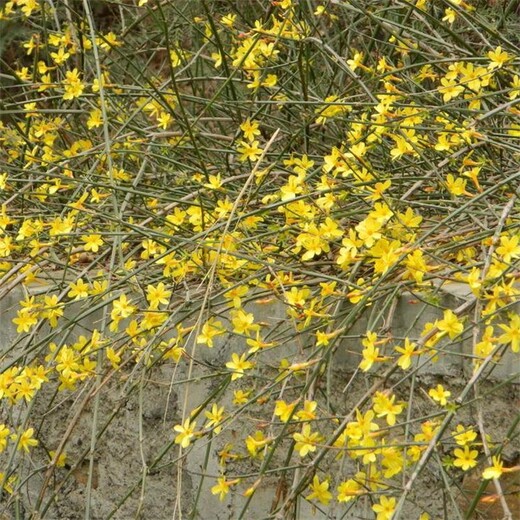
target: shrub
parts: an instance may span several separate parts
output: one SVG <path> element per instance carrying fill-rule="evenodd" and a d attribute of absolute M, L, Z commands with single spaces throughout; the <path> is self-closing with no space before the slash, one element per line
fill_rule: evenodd
<path fill-rule="evenodd" d="M 44 2 L 17 0 L 3 3 L 0 21 L 9 31 L 2 41 L 4 73 L 1 80 L 0 293 L 21 295 L 11 318 L 18 335 L 3 348 L 0 394 L 5 420 L 0 429 L 5 504 L 44 517 L 63 498 L 65 487 L 85 471 L 84 517 L 91 516 L 96 464 L 111 423 L 126 414 L 124 404 L 137 398 L 135 417 L 141 449 L 139 465 L 124 471 L 133 482 L 114 502 L 110 518 L 137 496 L 136 517 L 146 510 L 147 483 L 155 472 L 170 471 L 177 477 L 176 509 L 194 517 L 204 501 L 244 496 L 235 517 L 251 518 L 250 503 L 259 489 L 273 489 L 270 518 L 286 518 L 304 499 L 320 509 L 342 511 L 363 503 L 379 519 L 430 516 L 415 487 L 427 470 L 445 495 L 444 510 L 472 512 L 481 507 L 487 481 L 493 478 L 496 493 L 486 500 L 499 502 L 505 516 L 514 514 L 500 483 L 502 475 L 516 471 L 508 446 L 518 435 L 519 414 L 512 409 L 502 436 L 489 435 L 487 417 L 493 397 L 517 380 L 520 339 L 518 264 L 520 253 L 518 186 L 520 72 L 514 1 L 502 11 L 464 1 L 392 1 L 162 2 Z M 164 444 L 146 455 L 143 447 L 155 434 L 146 430 L 147 391 L 167 372 L 165 418 L 153 424 Z M 404 301 L 426 304 L 424 315 L 398 329 L 394 321 Z M 455 490 L 464 473 L 478 474 L 479 489 L 461 506 Z M 70 440 L 87 409 L 90 437 L 82 449 Z M 461 363 L 455 378 L 428 375 L 454 358 Z M 50 435 L 52 413 L 42 415 L 42 405 L 62 414 L 59 437 Z M 465 291 L 464 301 L 450 306 L 445 293 L 455 286 Z M 194 481 L 193 503 L 185 503 L 180 491 L 186 480 Z M 187 465 L 195 453 L 205 453 L 198 476 Z M 492 378 L 500 363 L 511 365 L 504 383 Z M 27 499 L 26 484 L 38 481 L 35 501 Z M 176 398 L 176 411 L 166 419 L 170 394 Z M 104 409 L 115 391 L 122 397 L 111 410 Z M 220 466 L 213 469 L 209 461 L 219 453 Z"/>

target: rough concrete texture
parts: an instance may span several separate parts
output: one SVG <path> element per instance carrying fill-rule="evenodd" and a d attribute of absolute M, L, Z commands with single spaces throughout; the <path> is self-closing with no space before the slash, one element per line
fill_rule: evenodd
<path fill-rule="evenodd" d="M 210 492 L 221 472 L 220 455 L 228 443 L 243 443 L 233 451 L 244 454 L 243 438 L 259 429 L 275 433 L 281 428 L 271 424 L 273 406 L 277 396 L 267 392 L 282 358 L 303 362 L 309 354 L 309 335 L 295 333 L 283 302 L 276 300 L 262 303 L 249 302 L 247 308 L 272 331 L 267 339 L 279 341 L 281 345 L 261 353 L 258 362 L 263 364 L 264 385 L 247 408 L 233 405 L 231 391 L 219 394 L 220 378 L 213 376 L 220 366 L 223 370 L 232 352 L 243 346 L 243 338 L 231 335 L 220 336 L 213 349 L 199 346 L 191 353 L 196 361 L 190 366 L 185 360 L 177 365 L 171 361 L 141 371 L 137 365 L 130 365 L 74 392 L 56 392 L 56 385 L 46 385 L 31 404 L 30 416 L 40 441 L 29 457 L 20 458 L 18 472 L 28 478 L 16 497 L 4 496 L 0 512 L 7 518 L 38 518 L 72 520 L 84 518 L 90 489 L 90 519 L 181 519 L 219 520 L 241 518 L 255 520 L 274 518 L 270 513 L 280 504 L 295 478 L 305 467 L 266 474 L 251 500 L 233 490 L 222 502 Z M 338 341 L 334 359 L 328 372 L 313 391 L 325 408 L 340 416 L 348 414 L 374 381 L 370 374 L 352 377 L 360 359 L 359 336 L 381 323 L 381 317 L 392 318 L 386 325 L 394 337 L 418 337 L 425 323 L 442 315 L 442 310 L 407 294 L 395 300 L 389 310 L 375 306 L 356 320 L 354 325 Z M 512 424 L 518 419 L 519 403 L 516 386 L 519 369 L 517 355 L 496 368 L 491 377 L 479 386 L 479 395 L 459 410 L 455 424 L 475 424 L 479 421 L 494 443 L 504 441 Z M 459 393 L 467 382 L 467 337 L 460 342 L 445 346 L 450 353 L 437 363 L 426 359 L 415 377 L 401 382 L 399 373 L 393 376 L 383 386 L 396 393 L 398 399 L 409 403 L 410 434 L 417 432 L 413 417 L 434 417 L 440 410 L 427 396 L 427 389 L 439 383 L 448 384 L 454 396 Z M 438 463 L 427 467 L 416 483 L 401 517 L 414 519 L 427 510 L 433 518 L 458 518 L 457 507 L 466 508 L 475 492 L 470 480 L 455 479 L 451 484 L 452 495 L 446 492 L 446 479 L 451 479 Z M 182 452 L 174 444 L 172 426 L 181 422 L 184 411 L 213 402 L 212 395 L 233 414 L 219 434 L 204 439 Z M 317 506 L 307 501 L 303 493 L 289 518 L 303 519 L 373 519 L 371 498 L 367 495 L 352 503 Z M 18 337 L 11 322 L 21 295 L 13 292 L 0 302 L 3 322 L 0 333 L 3 356 L 1 371 L 13 361 L 12 348 Z M 319 473 L 330 476 L 335 490 L 337 483 L 355 474 L 355 462 L 346 458 L 338 460 L 331 454 L 319 464 Z M 67 311 L 84 318 L 68 330 L 68 342 L 98 325 L 102 314 L 76 304 Z M 255 466 L 245 457 L 238 457 L 227 464 L 228 473 L 245 475 L 244 479 L 252 485 Z M 295 467 L 303 461 L 296 455 L 288 456 L 283 444 L 271 460 L 270 468 Z M 50 468 L 48 453 L 61 445 L 65 445 L 69 462 L 64 468 Z M 517 431 L 504 445 L 503 457 L 512 464 L 520 454 L 520 443 Z M 2 421 L 16 421 L 29 411 L 24 403 L 14 408 L 4 406 Z M 19 346 L 27 353 L 46 341 L 47 331 L 42 330 Z M 456 292 L 450 295 L 443 294 L 441 303 L 456 308 L 466 297 Z M 298 397 L 301 387 L 284 388 L 283 398 L 288 402 Z M 480 518 L 499 518 L 479 505 Z M 97 439 L 91 463 L 89 457 L 93 433 Z M 446 455 L 440 446 L 433 457 L 439 461 Z M 516 503 L 519 496 L 513 482 L 512 500 Z M 395 481 L 396 488 L 406 481 L 400 474 Z M 242 388 L 242 380 L 236 380 L 230 388 Z M 345 308 L 339 315 L 347 316 L 350 308 Z M 321 433 L 330 433 L 328 424 Z"/>
<path fill-rule="evenodd" d="M 176 392 L 169 396 L 167 390 L 172 378 L 171 370 L 162 368 L 153 372 L 153 381 L 132 393 L 130 397 L 121 398 L 121 384 L 109 382 L 99 411 L 100 427 L 104 432 L 96 447 L 92 488 L 91 519 L 155 518 L 160 519 L 184 517 L 189 519 L 195 494 L 201 485 L 201 497 L 194 518 L 219 520 L 239 518 L 247 500 L 242 495 L 233 493 L 222 503 L 209 490 L 215 483 L 214 478 L 205 478 L 201 483 L 201 472 L 213 477 L 219 475 L 219 453 L 229 441 L 254 427 L 257 419 L 249 415 L 240 417 L 211 442 L 198 443 L 188 454 L 179 474 L 176 461 L 177 449 L 171 450 L 157 463 L 158 458 L 172 439 L 171 425 L 180 421 Z M 51 506 L 43 517 L 54 519 L 78 519 L 84 517 L 89 464 L 86 460 L 76 467 L 59 469 L 53 474 L 45 495 Z M 427 469 L 417 483 L 403 518 L 417 518 L 420 511 L 428 511 L 437 518 L 456 518 L 454 508 L 439 483 L 442 476 Z M 504 439 L 508 428 L 517 414 L 519 402 L 504 389 L 486 398 L 485 430 L 496 440 Z M 41 421 L 40 441 L 51 450 L 60 443 L 72 418 L 70 412 L 75 410 L 71 399 L 53 404 L 41 395 L 35 406 L 44 410 L 56 406 L 51 412 L 52 420 Z M 365 519 L 374 518 L 369 497 L 364 497 L 353 505 L 336 504 L 329 508 L 320 510 L 301 497 L 294 518 Z M 264 480 L 259 491 L 244 512 L 243 518 L 257 519 L 270 518 L 269 512 L 280 496 L 280 490 L 292 484 L 275 475 Z M 92 405 L 86 405 L 66 446 L 70 461 L 82 460 L 88 447 L 92 431 Z M 347 413 L 350 402 L 355 402 L 366 388 L 358 382 L 345 395 L 340 387 L 344 381 L 343 372 L 333 373 L 331 400 Z M 33 478 L 28 481 L 27 494 L 22 502 L 23 518 L 27 518 L 42 488 L 42 478 Z M 353 475 L 353 464 L 330 461 L 320 468 L 336 479 Z M 421 414 L 437 411 L 426 398 L 418 398 L 413 402 Z M 511 461 L 518 455 L 519 445 L 517 439 L 508 445 L 504 457 Z M 460 415 L 459 422 L 474 423 L 476 411 L 470 407 Z M 461 489 L 455 493 L 459 500 L 469 500 L 472 490 L 458 481 Z M 228 468 L 241 474 L 248 467 L 245 462 L 239 461 Z M 201 396 L 209 390 L 209 385 L 200 383 L 192 392 Z M 434 375 L 420 384 L 420 388 L 425 389 L 438 380 Z M 142 477 L 145 465 L 153 468 L 148 471 L 143 486 Z M 52 493 L 56 488 L 58 497 L 51 501 Z M 42 455 L 40 450 L 35 456 L 34 462 Z M 122 506 L 117 505 L 129 496 Z M 443 516 L 445 508 L 450 516 Z"/>

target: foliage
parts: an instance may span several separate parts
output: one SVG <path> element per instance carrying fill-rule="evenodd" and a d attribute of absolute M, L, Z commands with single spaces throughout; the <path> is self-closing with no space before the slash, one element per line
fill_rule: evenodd
<path fill-rule="evenodd" d="M 334 502 L 343 505 L 369 497 L 377 519 L 399 518 L 420 473 L 427 467 L 438 467 L 447 491 L 462 473 L 476 469 L 498 486 L 502 473 L 515 470 L 501 461 L 502 439 L 488 439 L 480 421 L 462 425 L 459 412 L 479 398 L 479 389 L 502 356 L 520 354 L 520 319 L 513 306 L 518 300 L 519 219 L 520 49 L 515 33 L 504 29 L 519 23 L 512 7 L 502 15 L 461 0 L 210 2 L 57 2 L 13 0 L 1 7 L 0 22 L 17 28 L 2 46 L 18 45 L 17 60 L 3 63 L 0 140 L 0 295 L 23 288 L 14 323 L 19 337 L 3 353 L 0 396 L 7 420 L 0 427 L 4 494 L 14 500 L 23 485 L 19 472 L 32 452 L 48 448 L 51 472 L 64 471 L 67 442 L 47 448 L 37 444 L 41 423 L 31 412 L 35 396 L 44 391 L 101 398 L 107 379 L 118 380 L 131 393 L 162 363 L 178 367 L 181 410 L 177 423 L 168 425 L 172 442 L 152 464 L 174 450 L 180 461 L 201 443 L 213 443 L 261 402 L 265 428 L 250 426 L 222 456 L 221 475 L 212 475 L 212 493 L 223 500 L 239 492 L 249 501 L 270 473 L 293 483 L 273 507 L 273 514 L 288 514 L 300 498 L 322 508 Z M 471 297 L 460 308 L 441 308 L 439 319 L 427 323 L 421 336 L 394 337 L 387 325 L 394 300 L 405 293 L 440 306 L 438 287 L 453 282 L 463 283 Z M 370 381 L 369 389 L 350 410 L 331 408 L 327 379 L 340 349 L 355 350 L 352 332 L 358 318 L 376 308 L 359 348 L 353 379 Z M 412 407 L 420 368 L 433 361 L 440 363 L 465 339 L 473 346 L 463 362 L 471 368 L 459 392 L 446 381 L 427 390 L 431 414 Z M 282 327 L 268 325 L 249 308 L 254 301 L 281 303 L 287 318 Z M 208 369 L 213 391 L 192 409 L 188 406 L 191 385 Z M 204 349 L 223 349 L 223 338 L 231 336 L 238 347 L 215 365 L 204 363 Z M 98 314 L 102 317 L 78 340 L 68 339 L 77 322 Z M 49 489 L 33 507 L 43 516 L 54 497 Z M 333 476 L 325 468 L 339 458 L 350 462 Z M 95 447 L 103 431 L 94 417 L 91 446 Z M 517 421 L 511 425 L 509 438 L 517 436 Z"/>

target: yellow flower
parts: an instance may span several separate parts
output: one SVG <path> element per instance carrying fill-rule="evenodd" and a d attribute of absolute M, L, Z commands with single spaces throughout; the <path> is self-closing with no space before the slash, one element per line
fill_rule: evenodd
<path fill-rule="evenodd" d="M 112 320 L 116 320 L 118 318 L 127 318 L 135 312 L 136 308 L 131 304 L 131 299 L 130 301 L 124 293 L 120 297 L 112 302 L 113 307 L 111 312 L 111 316 Z"/>
<path fill-rule="evenodd" d="M 4 451 L 7 445 L 7 439 L 10 433 L 9 427 L 8 429 L 5 424 L 0 424 L 0 453 Z"/>
<path fill-rule="evenodd" d="M 157 122 L 159 127 L 165 130 L 169 127 L 172 121 L 172 116 L 169 112 L 161 111 L 157 117 Z"/>
<path fill-rule="evenodd" d="M 399 415 L 403 410 L 403 404 L 394 404 L 396 396 L 394 395 L 389 396 L 383 392 L 376 392 L 376 393 L 373 399 L 373 409 L 377 416 L 378 417 L 386 417 L 387 423 L 390 427 L 391 426 L 395 425 L 396 419 L 396 415 Z"/>
<path fill-rule="evenodd" d="M 251 457 L 255 458 L 259 456 L 259 451 L 273 440 L 265 437 L 262 431 L 258 430 L 254 434 L 247 437 L 245 441 L 247 450 Z"/>
<path fill-rule="evenodd" d="M 505 63 L 511 59 L 511 56 L 507 52 L 503 51 L 501 46 L 498 46 L 495 50 L 488 52 L 487 55 L 491 62 L 488 67 L 491 70 L 502 67 Z"/>
<path fill-rule="evenodd" d="M 453 24 L 456 19 L 457 14 L 455 10 L 450 8 L 446 8 L 444 12 L 444 16 L 441 21 L 446 21 L 451 24 Z"/>
<path fill-rule="evenodd" d="M 88 297 L 89 285 L 87 284 L 81 278 L 74 282 L 70 283 L 70 290 L 67 295 L 71 298 L 73 298 L 76 300 L 82 299 Z"/>
<path fill-rule="evenodd" d="M 17 383 L 14 390 L 16 392 L 15 399 L 17 401 L 24 399 L 28 402 L 33 398 L 35 393 L 37 389 L 31 380 L 26 377 L 19 376 L 17 379 Z"/>
<path fill-rule="evenodd" d="M 464 449 L 459 448 L 455 449 L 453 453 L 456 458 L 453 462 L 454 466 L 461 468 L 464 472 L 476 466 L 477 462 L 478 450 L 470 450 L 469 446 L 465 444 Z"/>
<path fill-rule="evenodd" d="M 102 37 L 97 38 L 97 44 L 104 50 L 108 52 L 112 47 L 117 47 L 123 44 L 117 40 L 117 36 L 111 31 Z"/>
<path fill-rule="evenodd" d="M 251 338 L 247 338 L 246 342 L 250 347 L 248 353 L 253 353 L 259 350 L 273 347 L 277 346 L 277 342 L 266 342 L 261 339 L 259 331 L 257 330 L 255 339 Z"/>
<path fill-rule="evenodd" d="M 290 175 L 286 184 L 280 188 L 281 196 L 281 201 L 288 201 L 294 199 L 298 195 L 302 193 L 304 188 L 302 185 L 302 178 L 296 175 Z"/>
<path fill-rule="evenodd" d="M 229 492 L 231 486 L 237 484 L 239 481 L 239 479 L 231 480 L 228 481 L 224 476 L 217 479 L 217 484 L 211 488 L 211 493 L 214 495 L 219 495 L 219 500 L 223 501 Z"/>
<path fill-rule="evenodd" d="M 374 345 L 369 345 L 363 349 L 362 353 L 363 359 L 360 363 L 359 366 L 360 369 L 366 372 L 372 367 L 373 363 L 379 360 L 379 349 L 373 346 Z"/>
<path fill-rule="evenodd" d="M 221 53 L 219 52 L 212 52 L 211 54 L 211 58 L 214 62 L 214 64 L 215 68 L 219 68 L 222 64 L 222 60 L 223 58 Z"/>
<path fill-rule="evenodd" d="M 255 136 L 260 135 L 259 124 L 257 121 L 252 121 L 248 118 L 245 122 L 240 125 L 240 129 L 241 129 L 243 133 L 245 138 L 249 141 L 255 141 Z"/>
<path fill-rule="evenodd" d="M 84 247 L 85 251 L 99 252 L 99 246 L 102 246 L 104 242 L 100 234 L 91 234 L 87 236 L 82 236 L 81 239 L 85 243 Z"/>
<path fill-rule="evenodd" d="M 64 467 L 66 463 L 67 457 L 67 456 L 66 452 L 61 452 L 59 456 L 57 458 L 55 462 L 56 467 Z M 49 456 L 52 462 L 54 460 L 56 455 L 56 450 L 55 452 L 54 450 L 49 452 Z"/>
<path fill-rule="evenodd" d="M 335 332 L 329 333 L 324 332 L 318 330 L 316 333 L 316 346 L 319 347 L 328 345 L 330 341 L 330 339 L 332 339 L 337 335 Z"/>
<path fill-rule="evenodd" d="M 237 405 L 241 405 L 247 403 L 249 396 L 251 393 L 251 391 L 246 391 L 239 389 L 233 391 L 233 404 Z"/>
<path fill-rule="evenodd" d="M 358 234 L 358 237 L 361 242 L 361 244 L 369 248 L 373 246 L 375 242 L 381 238 L 381 230 L 384 224 L 379 220 L 369 216 L 354 227 Z"/>
<path fill-rule="evenodd" d="M 224 418 L 224 407 L 220 407 L 214 402 L 210 411 L 205 411 L 205 415 L 208 420 L 206 424 L 206 428 L 213 428 L 214 433 L 217 434 L 221 431 L 222 427 L 220 425 Z"/>
<path fill-rule="evenodd" d="M 315 499 L 319 501 L 322 505 L 328 505 L 333 496 L 329 489 L 330 484 L 328 478 L 322 482 L 320 482 L 318 477 L 319 476 L 315 475 L 312 482 L 310 486 L 311 492 L 307 497 L 306 495 L 306 500 L 311 500 Z"/>
<path fill-rule="evenodd" d="M 511 237 L 504 235 L 500 237 L 500 246 L 497 247 L 496 252 L 501 258 L 505 262 L 509 263 L 513 258 L 515 259 L 520 257 L 520 235 L 518 234 Z"/>
<path fill-rule="evenodd" d="M 75 68 L 71 71 L 66 71 L 66 78 L 63 83 L 65 87 L 65 93 L 63 96 L 63 100 L 71 100 L 78 97 L 82 95 L 85 85 L 81 80 L 79 71 Z"/>
<path fill-rule="evenodd" d="M 217 190 L 221 188 L 222 186 L 222 181 L 220 173 L 216 175 L 209 175 L 208 178 L 208 182 L 203 185 L 208 188 L 213 190 Z"/>
<path fill-rule="evenodd" d="M 249 290 L 247 286 L 243 285 L 235 286 L 224 294 L 225 298 L 232 300 L 234 308 L 238 309 L 242 306 L 241 299 L 247 294 Z"/>
<path fill-rule="evenodd" d="M 364 68 L 362 62 L 364 58 L 364 53 L 362 52 L 355 52 L 353 58 L 346 61 L 352 71 L 354 71 L 358 68 Z"/>
<path fill-rule="evenodd" d="M 441 385 L 439 383 L 435 389 L 430 389 L 428 393 L 428 395 L 442 406 L 445 406 L 447 403 L 447 399 L 450 395 L 451 397 L 451 392 L 444 389 L 445 388 Z"/>
<path fill-rule="evenodd" d="M 457 444 L 461 446 L 469 445 L 474 442 L 478 434 L 470 428 L 467 428 L 461 424 L 456 426 L 456 430 L 452 432 L 452 434 Z"/>
<path fill-rule="evenodd" d="M 94 296 L 94 295 L 98 295 L 102 294 L 107 290 L 108 286 L 108 280 L 94 280 L 92 286 L 90 290 L 90 294 Z"/>
<path fill-rule="evenodd" d="M 22 450 L 22 449 L 28 453 L 30 448 L 38 445 L 38 440 L 33 438 L 34 430 L 33 428 L 29 428 L 20 435 L 16 434 L 11 435 L 11 439 L 17 443 L 17 450 Z"/>
<path fill-rule="evenodd" d="M 78 358 L 72 348 L 63 345 L 56 357 L 56 370 L 63 376 L 67 378 L 69 377 L 73 377 L 79 369 Z"/>
<path fill-rule="evenodd" d="M 115 351 L 112 347 L 108 347 L 106 350 L 106 356 L 109 361 L 114 369 L 118 368 L 121 361 L 121 355 Z"/>
<path fill-rule="evenodd" d="M 316 451 L 317 447 L 316 446 L 320 439 L 320 434 L 317 432 L 312 433 L 310 423 L 305 423 L 302 428 L 301 434 L 297 432 L 293 434 L 293 438 L 295 442 L 295 448 L 301 457 L 305 457 L 308 453 Z"/>
<path fill-rule="evenodd" d="M 65 51 L 63 47 L 59 47 L 58 52 L 51 52 L 50 55 L 56 65 L 60 65 L 64 63 L 70 56 L 70 53 Z"/>
<path fill-rule="evenodd" d="M 501 324 L 498 326 L 505 332 L 498 339 L 499 342 L 505 344 L 510 343 L 512 351 L 516 353 L 520 352 L 520 314 L 513 314 L 510 320 L 509 325 Z"/>
<path fill-rule="evenodd" d="M 4 173 L 0 174 L 0 191 L 1 191 L 5 190 L 7 186 L 8 175 L 7 173 Z M 3 226 L 2 229 L 4 229 Z M 3 207 L 2 209 L 4 209 Z"/>
<path fill-rule="evenodd" d="M 233 326 L 233 332 L 240 334 L 249 335 L 251 331 L 258 331 L 260 326 L 258 324 L 254 324 L 254 314 L 245 312 L 243 309 L 240 309 L 231 311 L 231 319 Z"/>
<path fill-rule="evenodd" d="M 411 360 L 412 356 L 418 354 L 415 350 L 416 344 L 412 342 L 410 342 L 409 338 L 405 338 L 405 343 L 404 347 L 397 346 L 395 349 L 398 352 L 402 354 L 399 358 L 397 362 L 398 366 L 403 370 L 407 370 L 411 365 Z"/>
<path fill-rule="evenodd" d="M 37 324 L 38 320 L 36 314 L 29 309 L 24 308 L 17 311 L 17 317 L 13 318 L 12 322 L 17 325 L 17 333 L 25 332 L 25 333 L 29 332 L 32 327 Z"/>
<path fill-rule="evenodd" d="M 315 419 L 316 417 L 315 411 L 317 407 L 317 402 L 313 401 L 305 400 L 303 410 L 301 410 L 296 413 L 296 417 L 301 421 L 310 421 Z"/>
<path fill-rule="evenodd" d="M 396 499 L 392 497 L 390 498 L 385 496 L 381 496 L 379 503 L 372 506 L 372 510 L 377 514 L 376 520 L 391 520 L 392 517 L 395 510 L 396 504 Z"/>
<path fill-rule="evenodd" d="M 227 14 L 223 16 L 222 16 L 220 20 L 220 22 L 224 25 L 229 28 L 232 28 L 236 20 L 237 15 L 235 14 Z"/>
<path fill-rule="evenodd" d="M 338 493 L 337 498 L 338 502 L 348 502 L 352 500 L 364 492 L 361 486 L 357 481 L 353 479 L 348 480 L 343 482 L 339 485 L 337 489 Z"/>
<path fill-rule="evenodd" d="M 341 99 L 336 95 L 332 95 L 324 98 L 324 104 L 316 108 L 315 112 L 318 116 L 315 121 L 317 125 L 322 125 L 326 123 L 327 119 L 334 118 L 342 115 L 351 111 L 352 107 L 348 105 L 346 101 Z"/>
<path fill-rule="evenodd" d="M 509 97 L 512 101 L 513 100 L 520 96 L 520 76 L 517 74 L 515 74 L 511 83 L 510 82 L 510 87 L 511 89 L 509 93 Z"/>
<path fill-rule="evenodd" d="M 446 78 L 441 78 L 441 86 L 437 88 L 439 92 L 443 94 L 443 101 L 448 102 L 453 99 L 459 96 L 464 90 L 464 86 L 458 84 L 456 80 L 450 79 Z"/>
<path fill-rule="evenodd" d="M 213 340 L 216 336 L 226 333 L 221 322 L 212 317 L 202 326 L 201 332 L 197 338 L 197 343 L 202 344 L 206 344 L 210 348 L 214 347 Z"/>
<path fill-rule="evenodd" d="M 469 273 L 466 278 L 466 282 L 475 296 L 479 296 L 478 295 L 482 286 L 481 274 L 481 270 L 477 267 L 473 267 Z"/>
<path fill-rule="evenodd" d="M 14 248 L 14 246 L 12 243 L 12 238 L 8 236 L 5 236 L 0 238 L 0 258 L 4 258 L 9 256 Z"/>
<path fill-rule="evenodd" d="M 255 140 L 251 142 L 244 141 L 240 141 L 237 151 L 241 154 L 239 158 L 242 162 L 249 160 L 253 162 L 259 161 L 258 160 L 263 151 L 259 146 L 259 142 Z"/>
<path fill-rule="evenodd" d="M 87 126 L 89 130 L 93 128 L 98 128 L 96 127 L 102 126 L 103 122 L 102 115 L 102 111 L 97 108 L 90 111 L 88 120 L 87 121 Z"/>
<path fill-rule="evenodd" d="M 175 438 L 175 444 L 179 444 L 183 448 L 187 448 L 190 444 L 195 435 L 196 421 L 191 422 L 189 418 L 184 421 L 183 425 L 175 425 L 173 429 L 178 433 Z"/>
<path fill-rule="evenodd" d="M 487 480 L 492 479 L 499 479 L 504 471 L 503 462 L 501 461 L 499 456 L 492 456 L 492 466 L 485 468 L 483 472 L 482 477 Z"/>
<path fill-rule="evenodd" d="M 293 414 L 293 412 L 298 402 L 296 401 L 292 403 L 288 404 L 283 400 L 277 400 L 276 403 L 274 413 L 276 416 L 280 417 L 280 420 L 285 423 L 289 421 Z"/>
<path fill-rule="evenodd" d="M 157 309 L 161 303 L 165 305 L 169 303 L 172 291 L 166 289 L 164 282 L 159 282 L 157 286 L 149 285 L 147 287 L 147 293 L 146 297 L 149 303 L 150 310 Z"/>
<path fill-rule="evenodd" d="M 436 322 L 437 328 L 442 332 L 448 333 L 450 339 L 454 339 L 457 336 L 463 332 L 464 328 L 463 324 L 461 323 L 451 309 L 449 309 L 444 311 L 444 316 L 442 320 Z"/>
<path fill-rule="evenodd" d="M 466 191 L 467 179 L 460 177 L 455 178 L 452 174 L 448 174 L 446 178 L 446 187 L 449 192 L 454 196 L 467 195 L 470 193 Z"/>
<path fill-rule="evenodd" d="M 226 363 L 226 367 L 232 371 L 233 371 L 231 378 L 232 381 L 237 379 L 243 377 L 246 370 L 253 368 L 254 364 L 246 360 L 246 354 L 239 355 L 233 352 L 232 357 L 232 361 Z"/>
<path fill-rule="evenodd" d="M 42 313 L 42 317 L 48 319 L 49 323 L 53 328 L 57 326 L 58 320 L 59 317 L 63 316 L 63 304 L 60 305 L 58 295 L 46 295 L 44 298 L 44 309 Z"/>

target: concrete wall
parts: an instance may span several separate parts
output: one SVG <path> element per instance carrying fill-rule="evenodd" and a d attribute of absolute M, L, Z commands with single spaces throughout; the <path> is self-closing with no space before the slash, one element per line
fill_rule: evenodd
<path fill-rule="evenodd" d="M 219 454 L 229 442 L 237 445 L 236 452 L 244 452 L 243 439 L 257 428 L 270 432 L 274 402 L 279 394 L 287 401 L 297 397 L 300 390 L 293 386 L 266 396 L 260 392 L 256 401 L 245 409 L 233 404 L 231 389 L 246 388 L 244 380 L 234 381 L 218 400 L 233 415 L 219 435 L 204 438 L 182 453 L 174 446 L 172 426 L 181 422 L 183 412 L 205 404 L 208 396 L 217 391 L 222 378 L 213 376 L 219 369 L 223 372 L 232 352 L 244 350 L 244 338 L 227 334 L 218 338 L 213 349 L 199 345 L 194 352 L 190 341 L 185 348 L 196 357 L 191 369 L 188 361 L 159 363 L 144 370 L 138 365 L 129 365 L 117 372 L 105 372 L 101 378 L 74 392 L 56 392 L 56 383 L 46 384 L 28 407 L 24 402 L 13 407 L 2 402 L 3 422 L 11 425 L 28 424 L 38 431 L 39 446 L 32 451 L 30 457 L 14 453 L 12 464 L 26 480 L 14 497 L 5 495 L 0 510 L 0 516 L 26 518 L 71 519 L 84 518 L 91 472 L 90 515 L 92 519 L 114 518 L 124 520 L 129 518 L 260 519 L 274 518 L 270 513 L 293 482 L 295 471 L 273 472 L 264 478 L 250 501 L 238 492 L 231 492 L 222 503 L 210 491 L 221 471 Z M 443 307 L 455 308 L 470 297 L 458 284 L 440 288 L 437 306 L 422 302 L 412 295 L 403 293 L 383 314 L 381 305 L 370 306 L 338 340 L 333 360 L 314 392 L 322 407 L 328 407 L 337 414 L 347 414 L 375 380 L 372 374 L 354 374 L 360 360 L 360 337 L 368 328 L 377 329 L 385 324 L 387 331 L 396 338 L 418 338 L 425 324 L 441 317 Z M 89 304 L 75 303 L 67 308 L 66 316 L 79 321 L 68 328 L 61 338 L 46 326 L 27 337 L 18 334 L 12 322 L 22 295 L 17 288 L 0 301 L 0 320 L 1 372 L 13 364 L 44 354 L 50 340 L 71 343 L 76 338 L 98 326 L 103 315 Z M 447 385 L 455 396 L 463 388 L 472 372 L 470 358 L 472 339 L 465 334 L 460 341 L 438 345 L 445 353 L 437 363 L 422 355 L 416 377 L 402 381 L 403 372 L 396 374 L 386 383 L 405 402 L 414 391 L 412 415 L 417 412 L 423 416 L 439 411 L 427 396 L 426 389 L 440 382 Z M 264 389 L 273 381 L 273 372 L 283 358 L 300 362 L 309 357 L 314 337 L 309 333 L 295 334 L 283 301 L 273 299 L 267 302 L 250 301 L 246 306 L 264 326 L 282 345 L 259 354 L 257 364 L 263 366 L 257 377 L 265 376 Z M 479 388 L 485 396 L 484 426 L 494 439 L 503 439 L 517 415 L 520 356 L 508 350 Z M 416 518 L 424 511 L 429 511 L 433 518 L 446 518 L 444 514 L 455 515 L 455 506 L 443 491 L 442 475 L 434 465 L 421 475 L 406 505 L 403 518 Z M 354 503 L 316 507 L 301 497 L 292 516 L 301 519 L 373 518 L 370 497 L 364 497 Z M 356 472 L 351 460 L 336 461 L 331 456 L 317 471 L 334 479 Z M 69 461 L 66 467 L 49 470 L 47 452 L 56 449 L 64 440 Z M 287 457 L 282 445 L 272 460 L 272 468 L 297 465 L 302 462 L 297 456 Z M 244 475 L 254 470 L 246 458 L 239 458 L 228 464 L 228 472 Z M 477 408 L 471 404 L 460 409 L 456 421 L 475 425 Z M 504 448 L 503 457 L 513 460 L 520 452 L 517 434 Z M 98 437 L 91 471 L 88 458 L 93 429 Z M 0 457 L 0 466 L 7 467 L 10 453 L 8 449 Z M 338 324 L 351 309 L 347 304 L 338 313 Z M 178 309 L 179 316 L 190 316 L 190 309 Z M 395 485 L 403 484 L 399 475 Z"/>

